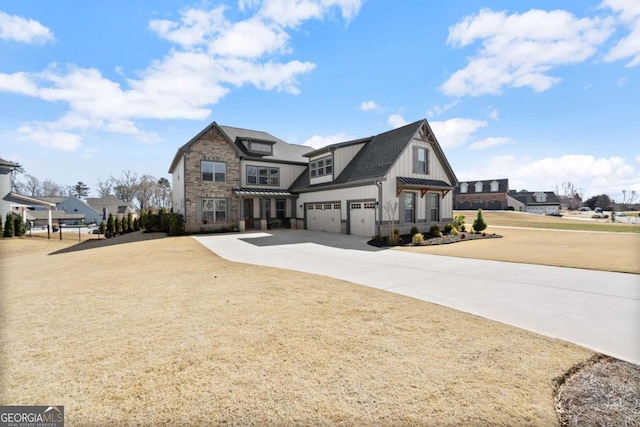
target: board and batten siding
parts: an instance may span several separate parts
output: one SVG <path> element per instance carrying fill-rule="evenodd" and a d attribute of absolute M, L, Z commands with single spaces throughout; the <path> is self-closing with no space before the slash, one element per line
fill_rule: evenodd
<path fill-rule="evenodd" d="M 172 174 L 173 187 L 172 190 L 172 203 L 174 212 L 184 215 L 185 211 L 185 195 L 184 166 L 184 155 L 179 161 Z"/>
<path fill-rule="evenodd" d="M 11 169 L 0 166 L 0 216 L 2 219 L 3 225 L 5 220 L 7 213 L 11 211 L 11 203 L 3 198 L 10 193 L 11 189 Z"/>
<path fill-rule="evenodd" d="M 243 160 L 240 161 L 240 173 L 241 177 L 240 182 L 240 187 L 246 187 L 272 189 L 288 189 L 299 176 L 306 168 L 306 166 L 300 165 L 293 165 L 275 162 L 265 162 L 253 160 Z M 280 173 L 279 178 L 280 182 L 279 186 L 252 184 L 247 184 L 247 166 L 266 167 L 272 167 L 279 168 Z"/>

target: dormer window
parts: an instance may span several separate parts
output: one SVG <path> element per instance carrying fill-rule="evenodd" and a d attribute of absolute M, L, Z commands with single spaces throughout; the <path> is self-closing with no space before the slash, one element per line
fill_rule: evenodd
<path fill-rule="evenodd" d="M 491 192 L 497 192 L 499 189 L 499 184 L 498 182 L 494 180 L 495 181 L 491 182 Z"/>
<path fill-rule="evenodd" d="M 483 183 L 481 182 L 476 182 L 475 185 L 475 192 L 478 193 L 483 192 Z"/>
<path fill-rule="evenodd" d="M 467 193 L 468 191 L 468 184 L 466 183 L 462 183 L 460 186 L 460 192 L 463 193 Z"/>
<path fill-rule="evenodd" d="M 535 197 L 537 202 L 542 203 L 546 202 L 546 194 L 542 193 L 537 193 Z"/>
<path fill-rule="evenodd" d="M 333 175 L 333 156 L 327 156 L 322 158 L 314 160 L 310 162 L 310 176 L 311 178 L 323 176 L 328 175 Z"/>
<path fill-rule="evenodd" d="M 249 143 L 249 147 L 248 147 L 251 152 L 263 155 L 272 155 L 272 144 L 250 141 Z"/>

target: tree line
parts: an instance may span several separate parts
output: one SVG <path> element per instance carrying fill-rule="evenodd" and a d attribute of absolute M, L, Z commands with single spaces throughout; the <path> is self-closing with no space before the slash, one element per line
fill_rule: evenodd
<path fill-rule="evenodd" d="M 140 176 L 131 170 L 123 170 L 119 176 L 111 176 L 106 179 L 99 179 L 95 189 L 98 198 L 113 195 L 122 201 L 130 203 L 138 210 L 153 208 L 171 209 L 171 185 L 168 179 L 163 177 L 158 179 L 150 175 L 146 174 Z M 73 185 L 63 185 L 48 179 L 41 181 L 36 177 L 25 172 L 23 168 L 20 166 L 13 170 L 12 191 L 22 195 L 34 197 L 64 197 L 73 196 L 85 200 L 91 192 L 90 187 L 81 181 Z"/>
<path fill-rule="evenodd" d="M 593 210 L 600 208 L 604 210 L 610 210 L 614 209 L 621 210 L 628 210 L 638 198 L 638 193 L 634 190 L 629 191 L 624 188 L 618 197 L 613 197 L 607 194 L 601 194 L 593 196 L 585 200 L 584 195 L 585 191 L 571 182 L 564 182 L 560 185 L 556 184 L 555 193 L 559 196 L 563 196 L 567 202 L 569 210 L 575 210 L 581 207 L 586 206 Z"/>

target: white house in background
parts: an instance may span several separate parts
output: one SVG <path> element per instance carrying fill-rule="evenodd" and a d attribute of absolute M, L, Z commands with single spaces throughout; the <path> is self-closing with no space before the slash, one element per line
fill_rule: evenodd
<path fill-rule="evenodd" d="M 82 200 L 74 196 L 47 196 L 43 197 L 37 197 L 38 199 L 55 204 L 55 208 L 53 214 L 57 219 L 57 223 L 70 225 L 79 224 L 99 224 L 103 219 L 102 212 L 99 212 Z M 42 213 L 37 209 L 28 213 L 37 221 L 41 221 Z"/>
<path fill-rule="evenodd" d="M 513 206 L 515 211 L 521 211 L 538 214 L 555 214 L 560 212 L 560 201 L 557 195 L 552 191 L 538 191 L 536 192 L 509 190 L 509 206 Z"/>
<path fill-rule="evenodd" d="M 452 196 L 458 181 L 426 119 L 402 127 L 370 137 L 331 145 L 305 154 L 309 159 L 309 165 L 292 186 L 291 193 L 298 194 L 296 213 L 298 225 L 307 229 L 367 236 L 373 236 L 387 232 L 381 228 L 392 220 L 401 233 L 407 233 L 415 226 L 422 231 L 435 224 L 442 225 L 452 220 L 453 203 Z M 393 218 L 388 217 L 393 210 L 386 207 L 397 206 Z"/>
<path fill-rule="evenodd" d="M 44 220 L 51 228 L 53 226 L 51 210 L 55 207 L 55 204 L 37 199 L 32 197 L 24 196 L 11 191 L 12 183 L 12 171 L 20 165 L 0 158 L 0 216 L 4 224 L 7 213 L 11 213 L 23 222 L 28 220 L 28 212 L 36 207 L 43 207 L 47 212 Z"/>

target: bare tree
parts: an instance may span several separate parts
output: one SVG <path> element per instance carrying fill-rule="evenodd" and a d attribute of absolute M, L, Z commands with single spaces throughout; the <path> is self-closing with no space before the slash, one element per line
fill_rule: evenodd
<path fill-rule="evenodd" d="M 123 170 L 120 177 L 116 178 L 111 175 L 110 180 L 112 182 L 114 191 L 116 196 L 123 201 L 133 203 L 137 196 L 139 181 L 140 183 L 137 173 L 130 170 Z"/>
<path fill-rule="evenodd" d="M 113 190 L 113 183 L 112 179 L 108 179 L 106 180 L 98 180 L 97 188 L 98 192 L 98 197 L 100 197 L 101 198 L 112 194 Z"/>
<path fill-rule="evenodd" d="M 398 205 L 398 203 L 396 202 L 392 204 L 390 201 L 387 201 L 384 206 L 384 208 L 387 213 L 389 220 L 389 237 L 390 237 L 393 231 L 394 222 L 395 218 L 395 213 L 397 209 Z"/>
<path fill-rule="evenodd" d="M 156 192 L 156 187 L 157 185 L 155 177 L 144 174 L 140 179 L 138 183 L 136 197 L 139 210 L 147 209 L 151 206 L 153 197 Z"/>
<path fill-rule="evenodd" d="M 11 170 L 11 191 L 15 192 L 22 195 L 22 182 L 17 178 L 21 174 L 26 174 L 24 167 L 19 164 L 15 164 L 18 165 Z"/>
<path fill-rule="evenodd" d="M 568 203 L 568 210 L 575 210 L 581 206 L 584 195 L 584 190 L 575 186 L 571 181 L 565 181 L 559 187 L 556 183 L 555 191 L 558 196 L 563 196 L 567 199 Z"/>
<path fill-rule="evenodd" d="M 71 189 L 70 187 L 65 185 L 61 185 L 51 180 L 44 180 L 42 183 L 42 188 L 43 196 L 49 196 L 53 197 L 60 196 L 66 196 L 70 195 Z"/>
<path fill-rule="evenodd" d="M 44 196 L 42 184 L 40 182 L 36 177 L 28 174 L 24 174 L 26 179 L 23 184 L 21 189 L 26 196 L 39 197 Z"/>
<path fill-rule="evenodd" d="M 158 207 L 165 208 L 169 208 L 171 204 L 170 202 L 171 196 L 171 187 L 170 183 L 167 179 L 163 177 L 157 181 L 156 190 L 155 200 Z"/>
<path fill-rule="evenodd" d="M 621 191 L 622 195 L 622 199 L 619 203 L 620 209 L 625 210 L 629 209 L 629 205 L 633 204 L 636 199 L 638 195 L 636 191 L 634 190 L 633 189 L 630 193 L 625 189 Z"/>

